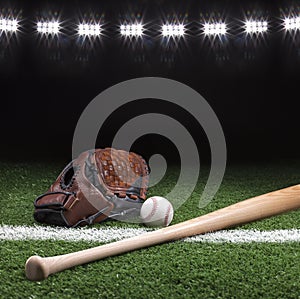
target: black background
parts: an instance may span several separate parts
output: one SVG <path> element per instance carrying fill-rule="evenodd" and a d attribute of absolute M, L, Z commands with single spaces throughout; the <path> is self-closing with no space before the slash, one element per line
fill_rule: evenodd
<path fill-rule="evenodd" d="M 281 1 L 102 1 L 75 1 L 0 1 L 0 7 L 4 16 L 11 10 L 22 19 L 20 32 L 15 36 L 0 35 L 0 43 L 1 159 L 70 159 L 73 133 L 80 115 L 89 102 L 103 90 L 122 81 L 139 77 L 150 76 L 170 78 L 186 84 L 196 90 L 209 102 L 222 124 L 227 143 L 229 161 L 241 161 L 277 159 L 299 156 L 300 145 L 299 138 L 300 32 L 294 35 L 285 33 L 280 25 L 283 12 L 299 13 L 298 2 Z M 209 160 L 209 150 L 205 135 L 197 123 L 185 111 L 164 105 L 156 100 L 145 99 L 142 104 L 133 103 L 121 108 L 112 115 L 100 132 L 97 147 L 109 146 L 115 132 L 125 122 L 134 116 L 147 112 L 163 112 L 175 117 L 189 129 L 196 140 L 202 155 Z M 164 20 L 171 20 L 175 17 L 188 23 L 188 36 L 173 46 L 162 43 L 155 30 Z M 198 33 L 199 20 L 210 17 L 221 18 L 229 24 L 230 30 L 226 40 L 212 42 Z M 75 34 L 76 25 L 80 20 L 92 17 L 104 21 L 105 35 L 98 41 L 82 43 Z M 118 26 L 123 19 L 129 21 L 135 18 L 142 20 L 150 29 L 142 42 L 129 43 L 118 36 Z M 157 152 L 157 143 L 161 152 L 167 152 L 170 157 L 176 156 L 176 150 L 163 138 L 155 136 L 145 136 L 134 144 L 133 149 L 147 156 Z M 58 14 L 64 28 L 59 38 L 51 39 L 40 38 L 34 31 L 34 21 Z M 239 27 L 244 17 L 251 15 L 266 19 L 271 23 L 268 34 L 252 40 L 240 32 Z"/>

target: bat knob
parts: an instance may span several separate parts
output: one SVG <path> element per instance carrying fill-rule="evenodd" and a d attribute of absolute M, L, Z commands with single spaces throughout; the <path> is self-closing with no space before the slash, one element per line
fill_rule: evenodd
<path fill-rule="evenodd" d="M 25 273 L 27 278 L 32 281 L 39 281 L 47 278 L 49 274 L 48 271 L 47 267 L 43 258 L 39 256 L 32 256 L 26 261 L 25 268 Z"/>

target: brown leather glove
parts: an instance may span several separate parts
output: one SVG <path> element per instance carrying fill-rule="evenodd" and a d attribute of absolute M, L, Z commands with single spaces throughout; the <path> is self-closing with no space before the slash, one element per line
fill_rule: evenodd
<path fill-rule="evenodd" d="M 141 206 L 146 199 L 146 195 L 149 179 L 149 170 L 148 166 L 142 157 L 134 153 L 110 148 L 87 151 L 83 153 L 69 164 L 65 168 L 54 183 L 46 193 L 38 197 L 34 202 L 35 211 L 34 216 L 35 220 L 39 222 L 44 223 L 70 227 L 81 226 L 100 222 L 108 218 L 108 217 L 124 221 L 133 221 L 139 214 Z"/>

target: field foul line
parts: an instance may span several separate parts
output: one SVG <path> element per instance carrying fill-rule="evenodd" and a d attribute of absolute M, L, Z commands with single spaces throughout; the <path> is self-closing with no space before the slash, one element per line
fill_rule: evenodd
<path fill-rule="evenodd" d="M 105 243 L 139 235 L 151 230 L 144 228 L 78 228 L 74 229 L 49 227 L 36 225 L 32 226 L 22 226 L 0 225 L 0 240 L 8 240 L 12 241 L 21 240 L 46 240 L 67 241 L 76 242 L 80 241 L 97 242 Z M 185 242 L 193 242 L 226 243 L 249 243 L 253 242 L 262 243 L 300 242 L 300 229 L 289 229 L 265 231 L 251 230 L 225 230 L 187 238 L 184 239 Z"/>

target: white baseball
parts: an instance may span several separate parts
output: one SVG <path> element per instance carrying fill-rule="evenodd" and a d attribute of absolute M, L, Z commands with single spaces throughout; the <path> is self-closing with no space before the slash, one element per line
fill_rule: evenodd
<path fill-rule="evenodd" d="M 141 208 L 140 215 L 141 218 L 144 224 L 148 226 L 168 226 L 171 222 L 173 218 L 174 211 L 172 205 L 166 198 L 158 196 L 154 196 L 149 198 L 143 203 L 143 204 Z"/>

